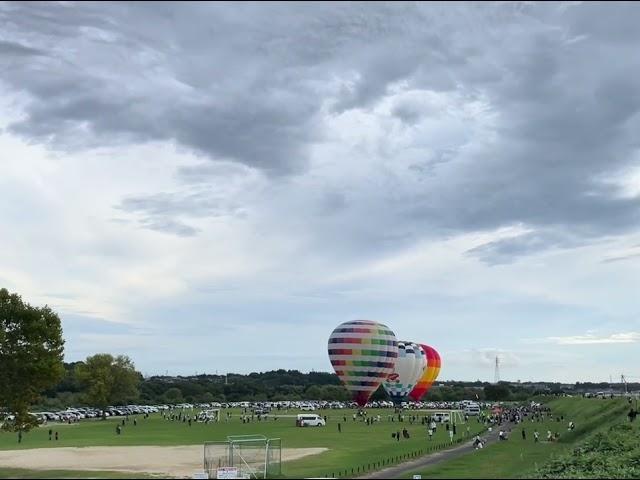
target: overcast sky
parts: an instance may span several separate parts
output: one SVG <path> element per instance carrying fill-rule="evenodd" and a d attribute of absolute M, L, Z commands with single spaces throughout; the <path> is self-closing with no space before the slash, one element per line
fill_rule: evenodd
<path fill-rule="evenodd" d="M 0 283 L 32 303 L 54 306 L 63 320 L 67 362 L 100 352 L 129 354 L 142 372 L 179 374 L 265 371 L 274 368 L 330 371 L 325 342 L 336 324 L 353 319 L 378 319 L 392 328 L 399 339 L 429 343 L 442 353 L 442 379 L 492 380 L 494 357 L 500 355 L 502 379 L 577 381 L 640 376 L 640 27 L 640 5 L 584 3 L 298 3 L 0 3 Z"/>

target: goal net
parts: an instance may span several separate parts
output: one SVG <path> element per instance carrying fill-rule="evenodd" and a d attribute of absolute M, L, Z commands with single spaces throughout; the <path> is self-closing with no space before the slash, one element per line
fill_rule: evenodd
<path fill-rule="evenodd" d="M 238 472 L 238 478 L 268 478 L 281 475 L 281 439 L 270 439 L 261 435 L 244 435 L 242 436 L 229 436 L 226 441 L 214 442 L 206 442 L 204 446 L 204 469 L 208 474 L 209 478 L 217 478 L 218 470 L 230 467 Z"/>

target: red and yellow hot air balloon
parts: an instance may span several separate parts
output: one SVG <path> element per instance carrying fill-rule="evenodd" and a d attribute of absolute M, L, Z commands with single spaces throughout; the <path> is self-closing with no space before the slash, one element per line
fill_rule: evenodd
<path fill-rule="evenodd" d="M 328 352 L 331 363 L 335 370 L 337 375 L 351 393 L 355 402 L 361 407 L 365 406 L 371 396 L 394 369 L 398 353 L 398 343 L 394 333 L 385 325 L 377 322 L 366 320 L 353 320 L 339 325 L 332 333 L 328 342 Z"/>
<path fill-rule="evenodd" d="M 415 401 L 420 401 L 422 398 L 429 390 L 439 374 L 441 366 L 441 358 L 437 351 L 433 348 L 424 344 L 419 344 L 426 353 L 427 367 L 413 390 L 409 393 L 409 398 Z"/>

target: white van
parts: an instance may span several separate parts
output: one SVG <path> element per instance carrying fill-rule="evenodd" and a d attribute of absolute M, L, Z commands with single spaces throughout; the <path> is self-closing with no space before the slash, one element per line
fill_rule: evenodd
<path fill-rule="evenodd" d="M 323 418 L 316 414 L 297 414 L 297 420 L 296 425 L 301 427 L 312 426 L 320 427 L 321 426 L 325 426 L 326 424 Z"/>
<path fill-rule="evenodd" d="M 470 416 L 475 416 L 480 415 L 481 411 L 480 406 L 476 403 L 470 403 L 465 406 L 464 410 L 465 414 L 469 415 Z"/>
<path fill-rule="evenodd" d="M 450 420 L 450 414 L 447 412 L 437 412 L 432 415 L 433 421 L 441 423 L 449 422 Z"/>

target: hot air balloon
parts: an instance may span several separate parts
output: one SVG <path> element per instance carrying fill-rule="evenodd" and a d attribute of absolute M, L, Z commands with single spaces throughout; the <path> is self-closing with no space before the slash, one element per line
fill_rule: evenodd
<path fill-rule="evenodd" d="M 371 396 L 393 370 L 398 354 L 398 344 L 394 333 L 385 325 L 374 321 L 364 320 L 353 320 L 339 325 L 332 333 L 328 342 L 328 355 L 337 375 L 344 384 L 347 390 L 351 392 L 354 400 L 360 407 L 364 407 Z"/>
<path fill-rule="evenodd" d="M 398 343 L 398 358 L 393 373 L 390 374 L 383 384 L 385 389 L 395 404 L 399 404 L 406 399 L 408 395 L 413 389 L 426 368 L 425 353 L 419 345 L 415 343 L 402 341 Z"/>
<path fill-rule="evenodd" d="M 441 366 L 441 359 L 437 351 L 433 348 L 425 344 L 421 344 L 422 349 L 426 352 L 427 367 L 415 387 L 408 396 L 415 401 L 420 401 L 424 395 L 428 392 L 439 373 Z"/>

